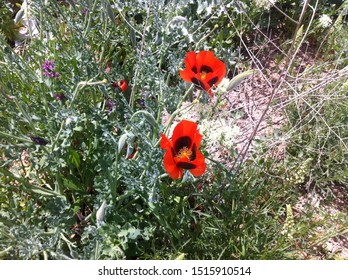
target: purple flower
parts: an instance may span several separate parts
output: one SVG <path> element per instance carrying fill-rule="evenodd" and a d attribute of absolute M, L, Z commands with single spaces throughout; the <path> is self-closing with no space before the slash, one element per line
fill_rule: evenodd
<path fill-rule="evenodd" d="M 84 16 L 87 14 L 87 9 L 88 8 L 84 7 L 82 13 Z"/>
<path fill-rule="evenodd" d="M 44 69 L 43 75 L 47 77 L 53 78 L 57 78 L 59 79 L 61 78 L 60 74 L 56 71 L 54 71 L 55 67 L 54 62 L 53 60 L 45 60 L 43 64 L 42 65 L 43 71 Z"/>
<path fill-rule="evenodd" d="M 115 103 L 110 99 L 109 98 L 105 105 L 106 105 L 107 109 L 108 107 L 107 111 L 109 112 L 113 110 L 112 109 L 115 107 Z"/>
<path fill-rule="evenodd" d="M 61 101 L 65 99 L 65 98 L 64 94 L 60 94 L 58 93 L 53 95 L 57 101 Z"/>

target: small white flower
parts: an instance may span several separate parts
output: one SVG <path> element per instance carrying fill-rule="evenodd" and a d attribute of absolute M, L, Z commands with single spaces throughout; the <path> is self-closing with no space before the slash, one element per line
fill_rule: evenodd
<path fill-rule="evenodd" d="M 65 121 L 66 126 L 67 126 L 72 122 L 72 118 L 71 117 L 67 117 Z"/>
<path fill-rule="evenodd" d="M 187 19 L 185 17 L 179 16 L 175 16 L 171 21 L 170 23 L 174 25 L 185 23 L 187 22 Z"/>
<path fill-rule="evenodd" d="M 219 90 L 223 93 L 225 93 L 227 91 L 230 80 L 227 78 L 223 78 L 220 84 L 217 86 Z"/>
<path fill-rule="evenodd" d="M 327 28 L 328 27 L 332 24 L 332 20 L 328 15 L 324 14 L 320 16 L 319 20 L 320 24 L 323 28 Z"/>
<path fill-rule="evenodd" d="M 253 1 L 255 5 L 256 6 L 258 6 L 256 7 L 263 9 L 268 10 L 272 7 L 272 3 L 273 5 L 279 0 L 255 0 Z"/>
<path fill-rule="evenodd" d="M 226 147 L 231 148 L 234 144 L 239 131 L 238 127 L 234 125 L 232 121 L 230 123 L 225 119 L 206 119 L 202 121 L 202 133 L 206 136 L 206 140 L 209 146 L 218 146 L 222 145 Z"/>

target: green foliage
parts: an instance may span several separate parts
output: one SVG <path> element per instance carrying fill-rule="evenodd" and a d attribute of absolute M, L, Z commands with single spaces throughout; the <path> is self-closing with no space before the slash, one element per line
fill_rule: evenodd
<path fill-rule="evenodd" d="M 288 141 L 286 160 L 262 158 L 262 148 L 251 153 L 238 172 L 215 161 L 204 151 L 211 168 L 201 177 L 193 178 L 188 172 L 181 181 L 168 178 L 163 165 L 163 152 L 159 145 L 159 134 L 170 128 L 162 123 L 163 112 L 176 113 L 189 86 L 178 76 L 187 51 L 209 49 L 225 62 L 230 73 L 238 72 L 236 65 L 243 60 L 241 38 L 252 38 L 255 22 L 263 28 L 276 25 L 282 14 L 275 14 L 270 23 L 266 20 L 275 10 L 265 11 L 252 5 L 251 1 L 152 1 L 150 7 L 148 2 L 132 0 L 122 1 L 111 0 L 55 1 L 32 0 L 29 9 L 31 17 L 40 24 L 38 35 L 29 34 L 30 39 L 19 42 L 20 48 L 11 46 L 8 41 L 16 37 L 12 19 L 15 13 L 0 5 L 1 30 L 0 39 L 0 134 L 1 138 L 0 147 L 0 259 L 269 259 L 298 258 L 296 244 L 301 243 L 314 228 L 308 215 L 298 221 L 290 206 L 296 204 L 300 186 L 312 181 L 323 187 L 333 181 L 347 185 L 347 150 L 343 140 L 347 138 L 347 127 L 336 125 L 347 122 L 346 75 L 322 88 L 324 96 L 334 92 L 336 99 L 328 98 L 321 108 L 313 110 L 321 101 L 322 95 L 307 95 L 303 104 L 291 103 L 287 108 L 288 126 L 283 128 L 286 133 L 301 124 L 296 135 Z M 281 9 L 296 19 L 302 10 L 291 1 L 279 1 Z M 229 90 L 257 72 L 250 69 L 231 80 Z M 43 65 L 48 60 L 52 61 L 60 78 L 47 77 Z M 346 39 L 338 39 L 336 30 L 326 38 L 334 45 L 341 46 Z M 124 92 L 115 86 L 115 82 L 125 79 L 130 87 Z M 301 125 L 305 114 L 310 119 L 305 125 Z M 290 34 L 290 27 L 282 27 L 286 34 Z M 249 64 L 245 59 L 243 68 L 249 68 Z M 347 30 L 343 22 L 339 28 Z"/>
<path fill-rule="evenodd" d="M 296 109 L 290 105 L 289 110 L 290 121 L 289 125 L 293 128 L 296 128 L 296 134 L 290 142 L 290 145 L 288 150 L 290 155 L 305 163 L 309 163 L 311 179 L 318 185 L 327 185 L 334 181 L 338 183 L 347 184 L 347 147 L 344 139 L 348 136 L 348 129 L 345 124 L 347 120 L 346 116 L 347 108 L 347 93 L 344 84 L 346 78 L 341 79 L 335 79 L 324 88 L 323 94 L 309 95 L 305 95 L 303 102 L 297 104 Z M 308 174 L 308 164 L 306 170 L 303 174 Z M 330 75 L 326 74 L 328 80 L 330 80 Z"/>
<path fill-rule="evenodd" d="M 9 43 L 13 43 L 13 42 L 17 37 L 18 30 L 20 26 L 17 26 L 13 20 L 12 17 L 18 10 L 14 4 L 14 3 L 9 2 L 5 4 L 3 1 L 1 4 L 0 2 L 0 34 L 3 34 L 5 37 L 5 41 L 6 39 Z"/>

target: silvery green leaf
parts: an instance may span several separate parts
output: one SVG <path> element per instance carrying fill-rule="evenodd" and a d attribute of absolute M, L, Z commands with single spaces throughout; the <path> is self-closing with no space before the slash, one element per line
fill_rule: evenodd
<path fill-rule="evenodd" d="M 249 70 L 244 72 L 243 72 L 232 78 L 228 85 L 227 90 L 227 91 L 231 90 L 239 85 L 243 80 L 251 75 L 255 74 L 256 72 L 256 70 Z"/>
<path fill-rule="evenodd" d="M 141 114 L 143 114 L 145 118 L 149 123 L 150 124 L 154 127 L 156 127 L 156 121 L 152 114 L 151 115 L 148 111 L 142 110 L 140 110 L 138 111 L 132 115 L 131 119 L 133 119 L 136 115 Z"/>
<path fill-rule="evenodd" d="M 96 219 L 98 226 L 100 226 L 102 222 L 103 223 L 105 215 L 106 203 L 106 201 L 103 201 L 101 205 L 97 211 L 96 215 Z"/>
<path fill-rule="evenodd" d="M 126 141 L 128 137 L 128 133 L 125 133 L 122 135 L 121 136 L 118 143 L 118 153 L 120 153 L 123 149 L 125 145 Z"/>
<path fill-rule="evenodd" d="M 170 23 L 174 25 L 177 25 L 178 24 L 187 22 L 187 19 L 184 17 L 180 16 L 177 16 L 173 17 L 173 18 Z"/>
<path fill-rule="evenodd" d="M 107 1 L 106 5 L 105 3 L 106 7 L 107 13 L 111 21 L 115 24 L 115 16 L 112 8 L 109 1 Z"/>
<path fill-rule="evenodd" d="M 133 154 L 134 150 L 134 149 L 133 145 L 128 145 L 127 147 L 127 151 L 126 158 L 128 158 Z"/>
<path fill-rule="evenodd" d="M 18 11 L 16 15 L 14 20 L 15 24 L 18 24 L 22 18 L 24 14 L 24 10 L 22 9 Z"/>

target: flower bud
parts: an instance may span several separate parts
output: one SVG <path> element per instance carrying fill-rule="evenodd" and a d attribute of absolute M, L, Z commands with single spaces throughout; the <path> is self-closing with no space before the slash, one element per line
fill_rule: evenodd
<path fill-rule="evenodd" d="M 97 211 L 96 215 L 96 219 L 98 226 L 100 226 L 101 222 L 102 224 L 105 216 L 106 203 L 107 202 L 103 201 L 100 207 Z"/>

